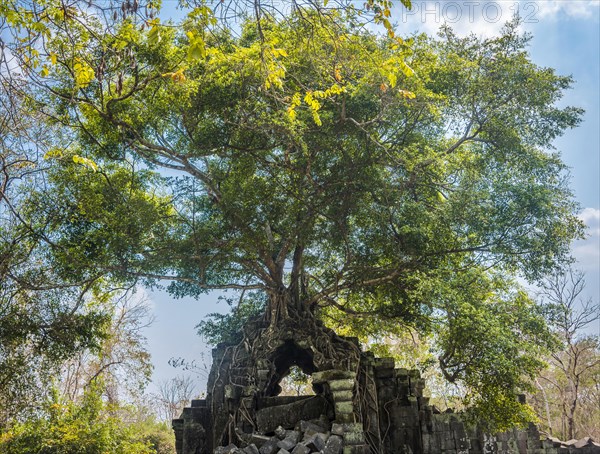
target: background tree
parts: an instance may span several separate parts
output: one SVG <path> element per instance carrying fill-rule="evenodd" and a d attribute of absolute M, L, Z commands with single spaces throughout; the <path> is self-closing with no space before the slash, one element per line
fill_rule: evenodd
<path fill-rule="evenodd" d="M 122 413 L 125 409 L 106 402 L 103 398 L 102 384 L 100 380 L 87 387 L 81 399 L 65 400 L 56 392 L 40 403 L 37 413 L 24 421 L 15 423 L 7 430 L 0 434 L 0 449 L 6 454 L 25 454 L 33 452 L 60 453 L 78 453 L 83 452 L 121 454 L 175 454 L 173 442 L 164 436 L 171 430 L 164 425 L 159 432 L 155 423 L 137 424 L 126 424 L 121 417 L 115 416 Z"/>
<path fill-rule="evenodd" d="M 184 407 L 189 405 L 190 400 L 196 397 L 196 384 L 191 376 L 180 375 L 167 381 L 163 381 L 158 384 L 158 392 L 154 396 L 157 414 L 160 420 L 169 423 L 174 419 L 179 417 Z"/>
<path fill-rule="evenodd" d="M 28 48 L 17 55 L 35 87 L 29 95 L 67 141 L 57 142 L 46 154 L 50 166 L 46 188 L 29 193 L 28 205 L 49 207 L 43 211 L 23 210 L 26 222 L 47 225 L 54 244 L 46 258 L 59 277 L 88 281 L 99 273 L 111 283 L 172 281 L 168 289 L 175 296 L 200 294 L 211 289 L 261 290 L 267 299 L 265 317 L 273 331 L 282 319 L 306 323 L 338 312 L 363 321 L 365 329 L 383 329 L 394 319 L 425 333 L 436 332 L 438 358 L 446 379 L 467 385 L 474 408 L 501 426 L 529 417 L 514 395 L 540 366 L 539 355 L 549 344 L 543 322 L 534 304 L 510 280 L 518 274 L 535 281 L 567 256 L 570 241 L 582 233 L 559 157 L 550 151 L 552 139 L 579 122 L 579 109 L 554 107 L 572 80 L 529 62 L 525 49 L 528 38 L 518 35 L 514 22 L 496 39 L 459 38 L 446 28 L 440 41 L 418 36 L 411 45 L 391 33 L 384 39 L 364 31 L 358 13 L 331 13 L 325 22 L 320 10 L 300 9 L 284 21 L 251 20 L 237 37 L 220 27 L 210 8 L 195 8 L 178 28 L 161 25 L 157 20 L 141 24 L 129 16 L 114 23 L 83 9 L 59 13 L 40 35 L 45 45 L 33 58 Z"/>
<path fill-rule="evenodd" d="M 43 190 L 47 167 L 41 158 L 47 145 L 46 136 L 52 130 L 51 126 L 42 126 L 42 119 L 22 95 L 23 80 L 16 86 L 7 82 L 3 70 L 0 77 L 0 299 L 0 426 L 18 414 L 26 410 L 31 411 L 37 406 L 37 401 L 48 389 L 50 377 L 57 374 L 62 363 L 80 351 L 96 349 L 104 335 L 109 315 L 94 305 L 102 287 L 97 277 L 85 281 L 57 275 L 49 265 L 47 252 L 54 244 L 47 234 L 48 224 L 38 224 L 24 216 L 26 193 L 34 187 Z"/>
<path fill-rule="evenodd" d="M 116 297 L 108 298 L 104 301 L 105 311 L 111 315 L 111 321 L 98 350 L 92 351 L 82 351 L 62 365 L 60 380 L 62 394 L 70 400 L 75 400 L 93 381 L 102 380 L 104 396 L 109 403 L 133 402 L 141 396 L 149 381 L 152 371 L 150 356 L 146 348 L 146 340 L 142 331 L 153 322 L 147 302 L 139 299 L 134 292 L 130 291 Z"/>
<path fill-rule="evenodd" d="M 569 267 L 565 272 L 555 274 L 544 283 L 542 297 L 546 307 L 550 324 L 562 343 L 562 347 L 548 358 L 549 366 L 536 380 L 537 390 L 533 397 L 538 415 L 550 434 L 566 440 L 586 436 L 600 437 L 598 423 L 600 415 L 598 386 L 600 374 L 600 339 L 597 333 L 590 331 L 590 325 L 600 320 L 600 305 L 591 299 L 581 298 L 585 285 L 584 274 Z"/>

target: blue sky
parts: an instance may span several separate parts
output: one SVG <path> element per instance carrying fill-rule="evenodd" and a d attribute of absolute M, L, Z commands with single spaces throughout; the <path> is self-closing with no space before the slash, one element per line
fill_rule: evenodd
<path fill-rule="evenodd" d="M 430 2 L 413 0 L 413 10 L 408 12 L 398 7 L 393 12 L 400 34 L 416 31 L 434 33 L 446 20 L 459 34 L 473 32 L 484 37 L 496 34 L 504 22 L 510 19 L 518 9 L 524 21 L 522 29 L 533 34 L 530 50 L 531 57 L 538 65 L 553 67 L 561 74 L 571 74 L 576 82 L 574 88 L 566 93 L 564 104 L 583 107 L 586 111 L 583 123 L 579 128 L 569 131 L 554 144 L 571 170 L 571 184 L 576 197 L 581 206 L 579 216 L 586 223 L 588 238 L 573 244 L 573 255 L 578 261 L 577 267 L 586 272 L 586 295 L 600 301 L 600 0 L 536 1 L 446 1 Z M 150 301 L 156 320 L 147 330 L 148 346 L 155 368 L 153 379 L 155 383 L 186 372 L 169 366 L 168 362 L 171 357 L 184 357 L 202 364 L 210 361 L 210 349 L 196 333 L 194 326 L 210 312 L 226 312 L 228 308 L 224 303 L 217 304 L 218 294 L 206 295 L 197 300 L 191 299 L 175 300 L 163 292 L 140 291 Z M 174 0 L 163 1 L 164 12 L 174 12 Z M 201 373 L 198 377 L 198 392 L 203 390 L 205 380 Z M 600 333 L 600 323 L 593 330 Z"/>

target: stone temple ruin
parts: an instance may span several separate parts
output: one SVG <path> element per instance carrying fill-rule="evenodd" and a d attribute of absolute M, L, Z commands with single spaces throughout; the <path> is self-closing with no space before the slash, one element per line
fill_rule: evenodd
<path fill-rule="evenodd" d="M 207 399 L 194 400 L 173 423 L 178 454 L 308 454 L 312 453 L 335 454 L 481 454 L 485 453 L 536 454 L 600 453 L 600 446 L 589 439 L 563 444 L 557 440 L 541 439 L 536 427 L 491 436 L 466 426 L 455 413 L 439 413 L 423 395 L 424 381 L 416 370 L 397 369 L 392 358 L 377 358 L 369 352 L 361 352 L 357 339 L 340 337 L 313 319 L 315 326 L 298 327 L 293 321 L 278 323 L 276 328 L 260 320 L 246 324 L 244 340 L 239 345 L 219 345 L 213 352 L 213 365 L 209 376 Z M 293 365 L 312 377 L 315 396 L 277 396 L 281 390 L 279 384 Z"/>

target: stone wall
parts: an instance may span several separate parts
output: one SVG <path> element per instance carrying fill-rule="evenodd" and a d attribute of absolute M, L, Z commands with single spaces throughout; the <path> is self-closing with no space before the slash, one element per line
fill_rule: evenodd
<path fill-rule="evenodd" d="M 335 363 L 320 355 L 312 341 L 304 339 L 297 331 L 283 329 L 278 336 L 270 337 L 270 350 L 258 360 L 252 357 L 252 349 L 241 346 L 220 346 L 213 351 L 213 366 L 209 377 L 207 399 L 193 401 L 173 423 L 178 454 L 244 453 L 249 454 L 376 454 L 600 454 L 600 446 L 589 439 L 562 443 L 557 440 L 543 440 L 535 426 L 492 436 L 465 426 L 458 414 L 438 412 L 423 395 L 425 384 L 418 371 L 396 368 L 392 358 L 376 358 L 369 352 L 359 354 L 358 359 Z M 311 376 L 316 396 L 283 397 L 277 395 L 280 390 L 279 382 L 294 364 Z M 357 346 L 356 340 L 337 338 L 348 345 Z"/>

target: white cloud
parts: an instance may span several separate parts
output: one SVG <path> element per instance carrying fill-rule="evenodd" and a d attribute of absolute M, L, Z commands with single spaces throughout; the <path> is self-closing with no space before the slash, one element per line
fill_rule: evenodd
<path fill-rule="evenodd" d="M 463 36 L 473 32 L 476 36 L 487 37 L 498 35 L 503 25 L 512 18 L 521 6 L 518 2 L 492 1 L 412 1 L 413 8 L 409 10 L 399 5 L 395 10 L 393 18 L 397 24 L 400 33 L 411 32 L 416 30 L 430 34 L 435 34 L 443 24 L 447 24 L 458 34 Z"/>
<path fill-rule="evenodd" d="M 586 225 L 586 238 L 575 242 L 572 248 L 573 256 L 577 259 L 578 267 L 583 269 L 592 279 L 597 280 L 600 272 L 600 209 L 588 207 L 581 211 L 578 216 Z"/>
<path fill-rule="evenodd" d="M 599 3 L 597 0 L 593 1 L 573 0 L 539 0 L 535 2 L 527 2 L 530 3 L 534 3 L 537 10 L 537 14 L 540 19 L 549 18 L 564 18 L 564 16 L 583 19 L 590 18 L 597 14 L 599 10 Z"/>
<path fill-rule="evenodd" d="M 591 237 L 600 237 L 600 209 L 595 208 L 587 207 L 578 215 L 579 219 L 586 225 L 587 234 Z"/>
<path fill-rule="evenodd" d="M 600 3 L 596 0 L 535 0 L 459 1 L 442 0 L 436 1 L 413 0 L 413 6 L 411 10 L 406 9 L 398 1 L 393 12 L 393 19 L 398 25 L 398 29 L 401 35 L 415 31 L 435 34 L 443 24 L 447 24 L 453 28 L 456 33 L 463 36 L 472 33 L 478 36 L 486 38 L 498 35 L 503 25 L 510 20 L 517 14 L 522 18 L 523 27 L 527 28 L 546 20 L 563 19 L 567 17 L 582 19 L 587 19 L 598 16 Z"/>

